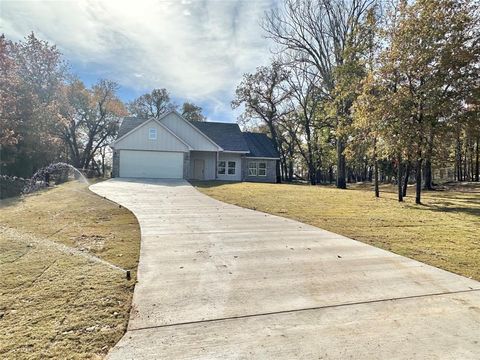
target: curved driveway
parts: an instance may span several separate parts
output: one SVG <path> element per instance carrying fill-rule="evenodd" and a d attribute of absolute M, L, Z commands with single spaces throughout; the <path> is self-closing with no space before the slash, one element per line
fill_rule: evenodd
<path fill-rule="evenodd" d="M 127 333 L 109 354 L 111 359 L 209 359 L 213 358 L 270 359 L 340 359 L 427 358 L 480 359 L 480 283 L 302 223 L 223 203 L 202 194 L 185 181 L 113 179 L 90 186 L 91 190 L 128 208 L 137 216 L 141 229 L 141 253 L 131 315 Z"/>

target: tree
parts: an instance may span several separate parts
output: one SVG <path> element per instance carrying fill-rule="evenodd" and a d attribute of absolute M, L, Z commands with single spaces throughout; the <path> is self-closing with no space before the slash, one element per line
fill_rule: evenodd
<path fill-rule="evenodd" d="M 283 117 L 292 111 L 287 105 L 287 100 L 291 94 L 283 90 L 282 85 L 288 80 L 288 74 L 279 63 L 274 62 L 269 66 L 258 67 L 254 74 L 245 74 L 241 83 L 237 86 L 235 99 L 232 102 L 232 108 L 237 108 L 243 104 L 245 110 L 240 117 L 240 121 L 248 121 L 254 119 L 258 120 L 266 125 L 270 134 L 273 143 L 276 150 L 280 151 L 280 139 L 278 135 L 278 124 Z M 280 181 L 280 168 L 277 164 L 277 181 Z"/>
<path fill-rule="evenodd" d="M 318 72 L 316 68 L 306 63 L 297 63 L 293 62 L 288 68 L 289 76 L 286 85 L 289 87 L 283 91 L 291 94 L 289 100 L 291 103 L 291 108 L 295 109 L 292 115 L 296 123 L 301 127 L 300 132 L 304 135 L 306 148 L 304 152 L 302 140 L 298 135 L 298 131 L 290 133 L 297 135 L 293 138 L 296 143 L 301 154 L 307 164 L 310 184 L 315 185 L 317 181 L 316 173 L 319 160 L 318 142 L 314 140 L 315 134 L 319 125 L 318 117 L 323 95 L 317 85 L 319 78 Z"/>
<path fill-rule="evenodd" d="M 388 48 L 383 50 L 379 78 L 383 79 L 384 96 L 383 101 L 387 104 L 390 115 L 385 118 L 388 122 L 385 127 L 388 136 L 409 141 L 401 141 L 416 161 L 416 204 L 421 203 L 422 169 L 427 174 L 426 181 L 428 189 L 431 185 L 431 164 L 435 138 L 439 132 L 439 128 L 459 118 L 465 109 L 465 97 L 472 92 L 478 78 L 479 49 L 478 42 L 475 38 L 475 24 L 472 6 L 466 1 L 442 0 L 419 0 L 412 5 L 402 2 L 399 8 L 399 20 L 388 31 L 391 41 Z M 426 163 L 426 171 L 422 166 Z"/>
<path fill-rule="evenodd" d="M 206 117 L 202 114 L 202 109 L 201 107 L 189 102 L 184 102 L 183 106 L 182 107 L 182 116 L 186 119 L 190 121 L 205 121 Z"/>
<path fill-rule="evenodd" d="M 0 35 L 0 98 L 2 99 L 0 103 L 0 146 L 11 146 L 18 143 L 18 133 L 15 132 L 15 119 L 17 111 L 16 106 L 20 80 L 18 76 L 17 67 L 18 65 L 15 60 L 14 45 L 12 42 L 7 40 L 4 35 Z"/>
<path fill-rule="evenodd" d="M 1 160 L 2 172 L 12 175 L 27 177 L 31 176 L 36 170 L 55 160 L 61 159 L 61 142 L 54 134 L 52 130 L 58 120 L 59 104 L 58 94 L 66 75 L 66 65 L 59 50 L 53 45 L 39 39 L 32 33 L 22 41 L 16 43 L 6 40 L 3 35 L 0 40 L 1 52 L 0 56 L 2 79 L 1 92 L 2 96 L 1 109 L 1 124 L 2 152 Z"/>
<path fill-rule="evenodd" d="M 334 72 L 336 68 L 344 63 L 345 49 L 349 43 L 354 43 L 359 39 L 354 35 L 358 34 L 357 29 L 362 18 L 375 1 L 371 0 L 332 1 L 328 0 L 285 0 L 282 7 L 271 10 L 266 16 L 263 27 L 269 37 L 277 43 L 282 51 L 290 51 L 296 54 L 297 61 L 307 63 L 316 67 L 321 80 L 317 86 L 324 92 L 325 96 L 333 100 L 335 96 L 335 79 Z M 342 131 L 337 131 L 337 188 L 346 188 L 346 169 L 344 152 L 346 139 Z M 343 102 L 338 104 L 333 118 L 334 126 L 340 128 L 342 120 L 349 115 L 351 103 Z"/>
<path fill-rule="evenodd" d="M 85 88 L 84 84 L 80 80 L 75 80 L 65 88 L 65 98 L 67 106 L 63 107 L 63 117 L 60 128 L 60 133 L 62 138 L 68 146 L 70 159 L 71 163 L 77 168 L 88 169 L 94 165 L 94 160 L 97 155 L 101 155 L 100 152 L 117 134 L 120 118 L 127 114 L 125 107 L 116 94 L 118 87 L 116 83 L 106 80 L 101 80 L 90 89 Z"/>
<path fill-rule="evenodd" d="M 128 109 L 132 115 L 137 116 L 143 118 L 151 118 L 149 117 L 159 118 L 163 114 L 168 111 L 176 109 L 176 105 L 172 103 L 170 99 L 170 95 L 167 90 L 163 88 L 164 89 L 155 89 L 150 93 L 142 95 L 128 104 Z"/>

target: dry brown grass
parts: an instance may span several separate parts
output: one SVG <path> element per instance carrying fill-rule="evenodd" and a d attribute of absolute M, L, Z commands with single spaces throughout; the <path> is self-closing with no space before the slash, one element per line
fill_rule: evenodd
<path fill-rule="evenodd" d="M 50 241 L 62 243 L 98 257 L 122 268 L 135 270 L 138 262 L 140 240 L 138 222 L 129 211 L 90 192 L 85 184 L 72 182 L 29 196 L 2 201 L 0 208 L 0 329 L 0 359 L 76 358 L 101 358 L 121 337 L 126 329 L 133 291 L 134 279 L 127 281 L 123 272 L 101 263 L 93 262 L 85 256 L 71 254 L 51 245 Z"/>
<path fill-rule="evenodd" d="M 437 191 L 425 192 L 423 196 L 423 205 L 415 206 L 411 188 L 410 195 L 404 203 L 398 203 L 393 186 L 382 186 L 381 198 L 375 199 L 369 185 L 352 186 L 349 190 L 339 190 L 332 187 L 282 184 L 195 182 L 198 190 L 219 200 L 245 207 L 293 219 L 344 235 L 381 248 L 469 277 L 480 280 L 480 184 L 466 184 Z"/>

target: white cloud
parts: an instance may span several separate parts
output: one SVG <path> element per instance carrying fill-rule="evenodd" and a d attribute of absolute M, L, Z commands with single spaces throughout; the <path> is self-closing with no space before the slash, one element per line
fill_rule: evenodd
<path fill-rule="evenodd" d="M 210 102 L 209 108 L 220 113 L 230 110 L 229 104 L 235 88 L 243 73 L 253 71 L 256 66 L 266 63 L 270 55 L 267 42 L 262 36 L 259 22 L 270 1 L 207 0 L 203 1 L 161 1 L 147 0 L 125 1 L 46 1 L 42 2 L 26 1 L 4 1 L 1 5 L 0 19 L 3 32 L 10 38 L 17 39 L 22 38 L 31 31 L 35 31 L 38 36 L 58 45 L 69 61 L 81 65 L 83 69 L 92 69 L 92 73 L 115 80 L 123 86 L 144 92 L 155 87 L 166 87 L 174 96 L 203 103 Z"/>

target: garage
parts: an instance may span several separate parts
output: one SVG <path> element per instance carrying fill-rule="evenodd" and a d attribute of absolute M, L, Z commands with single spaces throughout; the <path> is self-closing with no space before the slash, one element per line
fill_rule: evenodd
<path fill-rule="evenodd" d="M 148 151 L 128 150 L 120 150 L 120 159 L 119 173 L 120 177 L 147 178 L 164 178 L 179 179 L 183 178 L 183 152 Z"/>

